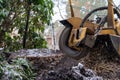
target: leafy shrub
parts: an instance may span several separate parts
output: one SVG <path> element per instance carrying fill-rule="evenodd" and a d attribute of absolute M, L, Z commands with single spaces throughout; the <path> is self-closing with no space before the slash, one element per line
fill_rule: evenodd
<path fill-rule="evenodd" d="M 0 47 L 4 47 L 7 51 L 15 51 L 20 49 L 23 48 L 45 48 L 47 43 L 46 42 L 42 35 L 44 31 L 44 27 L 48 24 L 49 24 L 51 19 L 51 15 L 53 15 L 53 4 L 52 0 L 0 0 Z M 25 47 L 24 46 L 25 44 Z"/>
<path fill-rule="evenodd" d="M 0 55 L 0 80 L 34 80 L 35 76 L 35 72 L 34 74 L 33 72 L 30 65 L 26 59 L 22 58 L 19 58 L 11 61 L 13 62 L 9 63 L 8 64 L 7 59 L 6 61 L 2 55 Z"/>

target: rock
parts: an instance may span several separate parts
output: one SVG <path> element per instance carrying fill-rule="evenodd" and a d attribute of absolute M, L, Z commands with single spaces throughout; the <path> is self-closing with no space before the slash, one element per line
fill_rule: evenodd
<path fill-rule="evenodd" d="M 89 69 L 85 69 L 85 76 L 88 77 L 94 77 L 95 76 L 95 72 L 92 71 L 94 70 Z"/>
<path fill-rule="evenodd" d="M 78 65 L 79 69 L 85 68 L 84 67 L 84 65 L 80 63 L 78 63 Z"/>
<path fill-rule="evenodd" d="M 80 62 L 77 66 L 72 67 L 73 75 L 75 78 L 79 78 L 83 80 L 103 80 L 102 77 L 96 76 L 96 74 L 93 70 L 89 69 L 85 69 L 84 64 L 83 66 Z"/>
<path fill-rule="evenodd" d="M 84 64 L 83 66 L 80 62 L 78 65 L 71 68 L 63 68 L 55 70 L 51 70 L 46 73 L 44 73 L 42 78 L 38 80 L 103 80 L 102 77 L 97 76 L 94 71 L 90 69 L 86 69 L 84 66 Z"/>
<path fill-rule="evenodd" d="M 90 80 L 103 80 L 103 78 L 98 76 L 90 78 Z"/>

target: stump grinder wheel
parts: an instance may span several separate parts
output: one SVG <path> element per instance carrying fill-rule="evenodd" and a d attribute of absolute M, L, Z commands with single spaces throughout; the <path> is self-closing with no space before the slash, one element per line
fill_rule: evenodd
<path fill-rule="evenodd" d="M 72 28 L 70 27 L 65 27 L 64 30 L 63 29 L 61 36 L 60 34 L 59 43 L 60 50 L 64 51 L 62 52 L 65 53 L 69 56 L 76 59 L 79 59 L 87 55 L 87 47 L 84 46 L 80 47 L 79 46 L 80 50 L 79 51 L 69 47 L 68 45 L 68 41 L 70 34 Z"/>

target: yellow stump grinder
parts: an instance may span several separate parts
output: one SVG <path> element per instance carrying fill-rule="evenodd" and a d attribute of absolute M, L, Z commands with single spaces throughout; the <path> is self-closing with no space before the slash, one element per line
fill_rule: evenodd
<path fill-rule="evenodd" d="M 120 8 L 115 5 L 113 1 L 114 0 L 108 0 L 108 6 L 104 7 L 100 7 L 95 9 L 91 11 L 82 19 L 78 17 L 74 17 L 74 13 L 73 9 L 71 5 L 71 0 L 69 0 L 70 4 L 71 14 L 71 18 L 64 20 L 60 21 L 65 27 L 61 34 L 59 41 L 59 46 L 60 48 L 63 52 L 64 53 L 73 58 L 78 59 L 82 58 L 82 57 L 86 56 L 87 53 L 86 50 L 89 46 L 89 48 L 95 48 L 98 44 L 102 44 L 107 47 L 106 48 L 106 49 L 114 54 L 116 54 L 120 55 Z M 97 17 L 96 22 L 95 20 L 94 22 L 87 19 L 93 14 L 98 11 L 101 11 L 106 9 L 107 13 L 104 17 Z M 115 15 L 117 15 L 117 18 L 115 18 Z"/>

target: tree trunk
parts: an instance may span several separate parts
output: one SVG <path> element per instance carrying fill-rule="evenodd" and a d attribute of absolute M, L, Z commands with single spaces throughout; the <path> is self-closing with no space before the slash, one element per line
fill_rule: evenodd
<path fill-rule="evenodd" d="M 28 7 L 27 12 L 27 16 L 25 29 L 23 39 L 23 48 L 26 48 L 26 42 L 28 30 L 29 24 L 30 12 L 30 1 L 28 0 L 28 5 L 27 9 Z"/>

